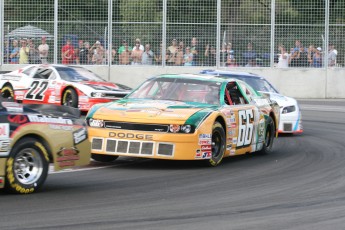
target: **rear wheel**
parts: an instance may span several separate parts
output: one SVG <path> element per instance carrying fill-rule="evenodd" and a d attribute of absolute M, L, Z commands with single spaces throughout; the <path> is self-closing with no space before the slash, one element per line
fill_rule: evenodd
<path fill-rule="evenodd" d="M 35 139 L 31 138 L 24 138 L 15 144 L 6 163 L 6 181 L 5 188 L 8 192 L 13 193 L 25 194 L 34 192 L 41 187 L 44 183 L 47 177 L 48 172 L 49 160 L 48 152 L 45 146 L 40 142 Z"/>
<path fill-rule="evenodd" d="M 210 159 L 207 161 L 206 162 L 208 166 L 217 166 L 222 160 L 225 152 L 225 148 L 226 140 L 225 132 L 222 126 L 219 122 L 215 122 L 212 129 L 212 144 L 211 148 L 212 150 L 212 154 L 211 159 Z"/>
<path fill-rule="evenodd" d="M 74 89 L 70 88 L 64 92 L 63 97 L 62 104 L 66 106 L 77 108 L 78 106 L 78 97 L 77 93 Z"/>
<path fill-rule="evenodd" d="M 94 160 L 100 162 L 111 162 L 117 159 L 119 157 L 117 156 L 110 155 L 98 154 L 92 154 L 91 157 Z"/>
<path fill-rule="evenodd" d="M 275 125 L 273 119 L 270 117 L 268 117 L 267 122 L 265 137 L 265 143 L 263 144 L 263 148 L 259 151 L 258 152 L 258 153 L 263 154 L 267 154 L 271 152 L 272 152 L 273 145 L 275 132 Z"/>
<path fill-rule="evenodd" d="M 1 97 L 4 98 L 9 99 L 13 99 L 14 97 L 14 91 L 11 85 L 5 85 L 1 90 Z"/>

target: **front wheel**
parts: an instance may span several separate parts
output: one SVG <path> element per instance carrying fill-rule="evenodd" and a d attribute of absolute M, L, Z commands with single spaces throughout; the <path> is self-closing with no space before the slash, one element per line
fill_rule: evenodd
<path fill-rule="evenodd" d="M 263 145 L 263 148 L 257 153 L 263 154 L 267 154 L 272 152 L 274 138 L 275 132 L 275 124 L 272 118 L 270 117 L 268 117 L 267 121 L 265 137 L 265 141 Z"/>
<path fill-rule="evenodd" d="M 226 139 L 225 132 L 222 126 L 219 122 L 215 122 L 212 128 L 212 141 L 211 145 L 212 153 L 211 159 L 210 159 L 205 163 L 209 166 L 217 166 L 222 160 L 224 156 L 225 150 Z"/>
<path fill-rule="evenodd" d="M 111 162 L 117 159 L 119 157 L 117 156 L 112 155 L 96 154 L 92 154 L 91 157 L 94 160 L 100 162 Z"/>
<path fill-rule="evenodd" d="M 78 97 L 77 92 L 73 89 L 70 88 L 68 89 L 64 92 L 63 97 L 62 104 L 66 106 L 77 108 L 78 106 Z"/>
<path fill-rule="evenodd" d="M 12 193 L 25 194 L 32 193 L 39 189 L 44 183 L 47 177 L 49 164 L 49 159 L 48 152 L 45 146 L 40 142 L 35 139 L 31 138 L 24 138 L 14 145 L 6 164 L 6 181 L 5 188 L 8 192 Z"/>

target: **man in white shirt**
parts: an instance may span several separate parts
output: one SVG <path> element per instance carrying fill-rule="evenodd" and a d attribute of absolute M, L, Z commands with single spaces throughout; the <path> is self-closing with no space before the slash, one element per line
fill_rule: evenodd
<path fill-rule="evenodd" d="M 42 39 L 42 45 L 41 43 L 38 47 L 39 54 L 42 64 L 46 64 L 49 62 L 47 61 L 49 48 L 48 44 L 46 44 L 46 37 L 43 36 Z"/>

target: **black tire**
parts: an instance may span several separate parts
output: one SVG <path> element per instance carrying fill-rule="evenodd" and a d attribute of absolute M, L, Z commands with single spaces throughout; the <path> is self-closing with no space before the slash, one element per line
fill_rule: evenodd
<path fill-rule="evenodd" d="M 3 86 L 3 88 L 1 90 L 1 97 L 3 98 L 10 99 L 14 99 L 14 91 L 12 87 L 13 86 L 6 84 L 8 85 Z"/>
<path fill-rule="evenodd" d="M 267 121 L 265 136 L 265 141 L 262 149 L 257 152 L 260 154 L 267 154 L 272 152 L 273 145 L 275 134 L 275 124 L 272 118 L 268 116 Z"/>
<path fill-rule="evenodd" d="M 91 158 L 96 161 L 101 162 L 110 162 L 115 161 L 118 157 L 119 156 L 112 155 L 96 154 L 91 154 Z"/>
<path fill-rule="evenodd" d="M 64 92 L 63 97 L 62 104 L 66 106 L 77 108 L 78 108 L 78 97 L 77 93 L 74 89 L 70 88 L 69 88 Z"/>
<path fill-rule="evenodd" d="M 42 143 L 37 140 L 33 138 L 24 138 L 15 144 L 6 163 L 6 177 L 5 190 L 10 193 L 26 194 L 35 192 L 43 185 L 46 179 L 48 174 L 49 160 L 48 150 Z"/>
<path fill-rule="evenodd" d="M 219 165 L 223 158 L 225 153 L 226 137 L 225 132 L 222 126 L 219 122 L 215 122 L 212 129 L 212 154 L 211 159 L 210 159 L 206 161 L 206 165 L 210 166 L 214 166 L 212 167 Z"/>

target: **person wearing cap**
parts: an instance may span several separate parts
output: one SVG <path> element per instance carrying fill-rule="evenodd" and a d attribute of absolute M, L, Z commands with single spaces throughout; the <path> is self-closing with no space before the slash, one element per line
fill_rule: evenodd
<path fill-rule="evenodd" d="M 38 46 L 39 56 L 41 60 L 42 65 L 43 64 L 47 64 L 48 63 L 47 58 L 48 58 L 49 46 L 50 45 L 46 44 L 46 38 L 44 35 L 41 40 L 42 43 Z"/>
<path fill-rule="evenodd" d="M 311 50 L 311 66 L 314 67 L 318 68 L 322 67 L 322 56 L 321 54 L 322 48 L 320 47 L 315 48 L 315 46 L 311 45 L 309 49 Z"/>

